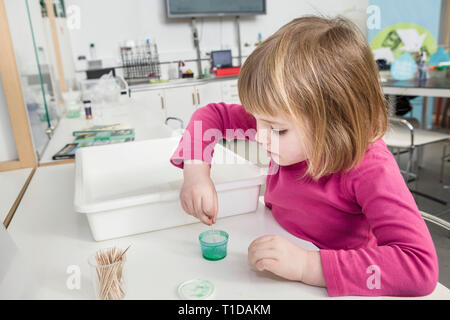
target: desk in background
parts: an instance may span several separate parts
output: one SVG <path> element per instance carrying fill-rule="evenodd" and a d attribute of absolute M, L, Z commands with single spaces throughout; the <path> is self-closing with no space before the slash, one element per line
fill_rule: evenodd
<path fill-rule="evenodd" d="M 422 129 L 426 129 L 427 125 L 428 109 L 428 97 L 435 97 L 450 98 L 450 79 L 446 78 L 431 78 L 424 82 L 421 82 L 417 79 L 401 81 L 398 81 L 388 77 L 382 84 L 383 94 L 391 96 L 395 95 L 406 96 L 423 96 L 423 101 L 421 127 Z"/>
<path fill-rule="evenodd" d="M 427 129 L 428 117 L 428 97 L 446 98 L 450 98 L 450 79 L 445 77 L 439 78 L 431 78 L 423 82 L 416 79 L 401 81 L 397 81 L 389 76 L 382 83 L 383 94 L 390 96 L 390 103 L 393 104 L 392 97 L 396 95 L 405 96 L 423 96 L 422 113 L 420 124 L 421 129 Z M 419 148 L 417 155 L 417 162 L 419 166 L 423 166 L 423 148 Z"/>

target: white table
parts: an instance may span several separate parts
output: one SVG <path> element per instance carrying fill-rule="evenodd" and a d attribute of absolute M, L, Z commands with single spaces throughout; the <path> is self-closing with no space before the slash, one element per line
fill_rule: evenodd
<path fill-rule="evenodd" d="M 450 87 L 438 86 L 432 86 L 433 83 L 431 79 L 429 86 L 418 87 L 420 86 L 414 86 L 414 82 L 398 81 L 389 80 L 383 83 L 382 82 L 382 86 L 384 94 L 389 95 L 414 96 L 431 97 L 435 97 L 450 98 Z"/>
<path fill-rule="evenodd" d="M 119 103 L 107 107 L 93 105 L 94 117 L 90 120 L 86 120 L 84 114 L 84 110 L 82 110 L 80 118 L 71 119 L 67 118 L 61 118 L 53 134 L 52 138 L 49 142 L 40 160 L 40 164 L 45 163 L 53 162 L 52 157 L 67 144 L 74 141 L 73 131 L 78 131 L 90 126 L 121 123 L 126 127 L 130 127 L 135 129 L 135 141 L 145 140 L 165 137 L 170 136 L 170 129 L 163 130 L 165 126 L 163 124 L 165 120 L 164 113 L 157 107 L 153 109 L 149 106 L 138 103 L 126 96 L 121 98 Z M 100 111 L 95 110 L 100 107 Z"/>
<path fill-rule="evenodd" d="M 25 169 L 13 170 L 10 171 L 0 172 L 0 222 L 3 223 L 19 194 L 26 182 L 32 170 L 30 167 Z"/>
<path fill-rule="evenodd" d="M 420 82 L 419 80 L 397 81 L 389 77 L 382 84 L 383 93 L 386 95 L 415 96 L 422 96 L 423 100 L 421 128 L 426 129 L 427 125 L 428 97 L 433 97 L 450 98 L 450 80 L 443 78 L 431 78 L 424 82 Z"/>
<path fill-rule="evenodd" d="M 85 215 L 75 213 L 73 209 L 74 173 L 74 164 L 65 165 L 38 168 L 8 230 L 24 256 L 29 260 L 30 266 L 40 280 L 41 286 L 35 298 L 42 299 L 94 299 L 87 260 L 88 256 L 100 248 L 115 246 L 122 248 L 132 245 L 127 254 L 127 267 L 129 283 L 127 299 L 178 299 L 177 286 L 184 281 L 199 277 L 210 280 L 215 286 L 214 299 L 329 299 L 326 289 L 284 280 L 269 273 L 261 273 L 250 269 L 247 260 L 247 251 L 249 243 L 259 236 L 270 233 L 282 235 L 308 250 L 318 250 L 313 244 L 294 237 L 279 226 L 261 200 L 257 212 L 219 219 L 215 228 L 227 231 L 230 236 L 227 257 L 220 261 L 206 261 L 201 256 L 198 240 L 199 233 L 209 228 L 199 223 L 96 243 L 92 238 Z M 65 272 L 70 265 L 80 266 L 82 282 L 80 290 L 69 290 L 65 284 L 70 275 Z M 439 283 L 434 293 L 424 298 L 439 299 L 450 299 L 450 291 Z M 344 299 L 364 299 L 364 297 L 344 297 Z"/>

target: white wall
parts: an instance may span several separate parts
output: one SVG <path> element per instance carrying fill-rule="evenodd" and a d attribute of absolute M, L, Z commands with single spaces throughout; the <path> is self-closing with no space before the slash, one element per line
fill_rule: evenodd
<path fill-rule="evenodd" d="M 75 58 L 79 55 L 85 55 L 89 58 L 89 43 L 95 43 L 98 58 L 104 59 L 107 65 L 113 65 L 120 62 L 118 44 L 121 40 L 135 40 L 149 38 L 156 40 L 160 54 L 160 60 L 167 61 L 196 58 L 196 54 L 192 38 L 190 19 L 167 19 L 165 0 L 65 0 L 67 10 L 71 5 L 78 6 L 80 14 L 80 27 L 71 31 L 72 46 Z M 343 15 L 353 20 L 366 35 L 366 9 L 368 5 L 368 0 L 324 0 L 318 1 L 308 0 L 267 0 L 267 14 L 253 17 L 241 17 L 241 44 L 250 43 L 251 47 L 242 47 L 243 55 L 248 55 L 253 49 L 259 32 L 265 39 L 283 25 L 295 18 L 306 14 Z M 233 18 L 197 18 L 197 24 L 202 52 L 202 57 L 206 57 L 205 53 L 212 50 L 225 49 L 232 49 L 234 56 L 238 56 L 236 31 Z"/>
<path fill-rule="evenodd" d="M 120 64 L 118 48 L 119 41 L 150 38 L 158 43 L 161 61 L 169 61 L 195 58 L 196 54 L 192 38 L 190 19 L 167 19 L 165 0 L 65 0 L 67 10 L 72 4 L 80 9 L 80 28 L 70 31 L 74 59 L 81 54 L 89 56 L 89 43 L 95 43 L 98 57 L 105 60 L 107 66 Z M 259 32 L 266 38 L 284 24 L 295 18 L 306 14 L 343 15 L 353 20 L 366 35 L 366 10 L 369 0 L 267 0 L 267 14 L 253 17 L 241 17 L 241 38 L 243 55 L 247 55 L 253 50 Z M 5 0 L 18 66 L 21 74 L 37 73 L 29 25 L 23 0 Z M 202 57 L 206 57 L 205 53 L 219 49 L 232 49 L 234 57 L 238 54 L 236 32 L 233 18 L 225 17 L 223 18 L 197 18 L 197 24 L 202 52 Z M 0 161 L 8 160 L 17 158 L 8 115 L 2 90 L 0 96 Z M 28 0 L 35 31 L 37 45 L 45 48 L 47 54 L 52 54 L 47 42 L 45 27 L 42 22 L 38 0 Z M 188 65 L 196 71 L 195 62 Z M 245 47 L 244 43 L 250 43 L 251 47 Z M 204 67 L 209 65 L 203 62 Z"/>
<path fill-rule="evenodd" d="M 28 20 L 26 5 L 24 0 L 4 0 L 9 26 L 17 63 L 21 74 L 37 74 L 37 67 L 30 26 Z M 40 8 L 38 0 L 28 0 L 29 7 L 35 35 L 36 45 L 41 47 L 46 48 L 45 40 L 42 23 L 37 23 L 42 20 L 40 17 Z"/>
<path fill-rule="evenodd" d="M 9 161 L 18 159 L 16 148 L 10 120 L 9 114 L 6 102 L 3 87 L 3 83 L 0 77 L 0 162 Z"/>

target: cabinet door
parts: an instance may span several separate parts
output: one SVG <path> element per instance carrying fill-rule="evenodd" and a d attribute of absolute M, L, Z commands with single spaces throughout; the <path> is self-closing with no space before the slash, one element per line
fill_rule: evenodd
<path fill-rule="evenodd" d="M 194 86 L 182 86 L 184 87 L 171 88 L 165 89 L 165 96 L 167 117 L 175 117 L 179 118 L 183 121 L 184 127 L 186 127 L 193 113 L 197 107 L 197 100 Z"/>
<path fill-rule="evenodd" d="M 221 102 L 223 101 L 221 91 L 221 83 L 218 81 L 214 82 L 211 82 L 199 85 L 196 85 L 195 89 L 197 102 L 197 107 L 202 107 L 210 103 L 216 102 Z"/>
<path fill-rule="evenodd" d="M 231 80 L 221 81 L 222 98 L 224 102 L 231 104 L 241 104 L 239 97 L 237 83 L 238 83 L 237 79 L 235 79 Z"/>
<path fill-rule="evenodd" d="M 148 90 L 146 91 L 132 91 L 130 99 L 132 104 L 137 108 L 142 107 L 151 112 L 155 119 L 162 122 L 166 119 L 167 115 L 165 105 L 164 90 Z"/>

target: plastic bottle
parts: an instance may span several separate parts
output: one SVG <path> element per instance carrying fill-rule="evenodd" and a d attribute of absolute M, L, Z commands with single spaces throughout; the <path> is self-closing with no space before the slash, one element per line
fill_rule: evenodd
<path fill-rule="evenodd" d="M 419 81 L 424 81 L 428 79 L 429 75 L 429 69 L 427 61 L 427 56 L 425 51 L 422 51 L 420 56 L 420 60 L 418 66 L 419 77 Z"/>
<path fill-rule="evenodd" d="M 145 42 L 145 49 L 146 53 L 151 60 L 152 57 L 151 42 L 149 38 L 147 38 Z"/>
<path fill-rule="evenodd" d="M 96 58 L 96 49 L 94 43 L 91 43 L 90 46 L 90 52 L 91 60 L 95 60 Z"/>
<path fill-rule="evenodd" d="M 92 119 L 92 112 L 91 101 L 89 100 L 84 100 L 83 102 L 84 106 L 86 119 L 88 120 Z"/>

